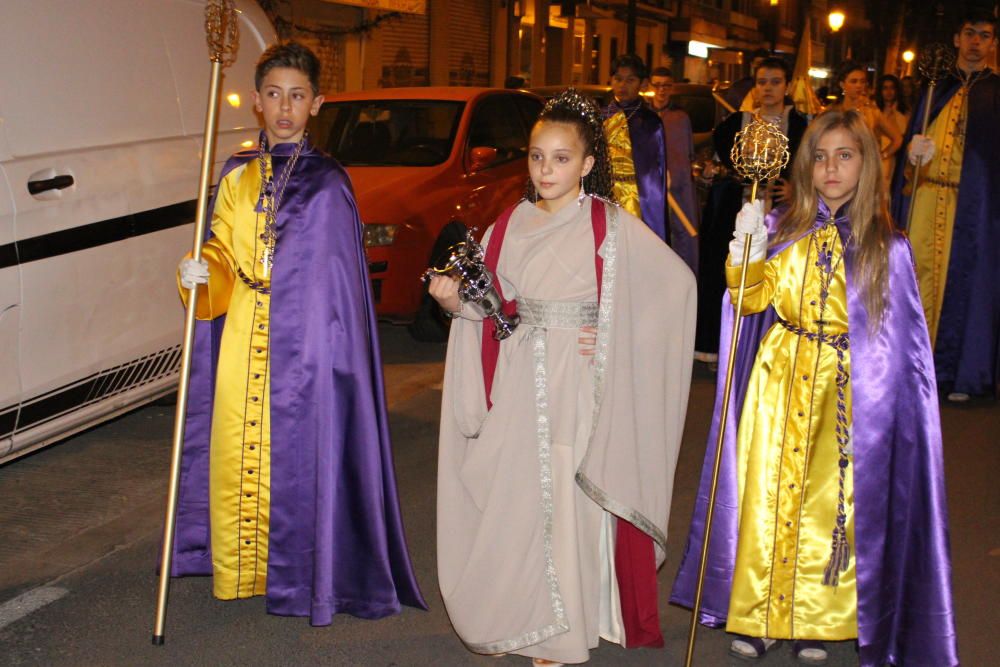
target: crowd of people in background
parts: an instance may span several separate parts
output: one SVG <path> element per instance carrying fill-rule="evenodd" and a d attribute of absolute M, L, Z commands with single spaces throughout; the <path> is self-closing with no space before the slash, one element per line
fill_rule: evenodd
<path fill-rule="evenodd" d="M 826 104 L 819 111 L 857 112 L 875 138 L 880 152 L 884 187 L 895 225 L 907 233 L 913 246 L 924 307 L 934 348 L 939 387 L 950 401 L 963 402 L 974 396 L 994 396 L 997 380 L 1000 299 L 989 285 L 996 283 L 980 262 L 995 265 L 1000 255 L 994 230 L 997 224 L 996 181 L 998 154 L 992 148 L 1000 116 L 997 73 L 986 65 L 996 48 L 995 18 L 987 13 L 967 15 L 955 32 L 956 65 L 935 91 L 927 132 L 922 132 L 926 91 L 913 76 L 874 75 L 872 66 L 851 60 L 838 64 L 830 87 L 821 87 L 816 96 Z M 749 195 L 748 183 L 735 173 L 729 156 L 735 136 L 756 113 L 778 125 L 788 137 L 793 158 L 805 128 L 817 115 L 798 111 L 790 96 L 791 68 L 782 57 L 762 50 L 753 52 L 749 75 L 716 92 L 729 114 L 713 129 L 714 160 L 699 167 L 703 196 L 697 211 L 697 238 L 680 240 L 697 247 L 697 263 L 688 263 L 697 271 L 700 307 L 695 358 L 714 366 L 718 361 L 719 314 L 713 306 L 725 292 L 724 264 L 736 214 Z M 765 193 L 765 211 L 781 205 L 789 197 L 788 166 Z M 651 107 L 662 115 L 671 109 L 670 101 L 651 80 Z M 677 176 L 680 167 L 667 160 L 673 189 L 686 196 L 692 179 Z M 666 132 L 667 144 L 690 141 L 675 119 Z M 671 151 L 671 157 L 686 167 L 693 147 L 687 142 L 686 149 Z M 917 201 L 918 212 L 910 216 L 910 201 Z M 659 73 L 672 83 L 669 70 L 660 67 Z M 966 150 L 965 137 L 974 138 Z"/>

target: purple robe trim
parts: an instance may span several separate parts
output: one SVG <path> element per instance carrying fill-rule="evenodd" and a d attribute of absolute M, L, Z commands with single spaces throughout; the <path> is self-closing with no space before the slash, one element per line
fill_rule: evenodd
<path fill-rule="evenodd" d="M 943 391 L 994 395 L 1000 378 L 1000 134 L 997 129 L 1000 118 L 1000 75 L 989 73 L 973 84 L 969 91 L 966 136 L 949 263 L 934 355 L 938 383 Z M 906 150 L 900 150 L 893 185 L 893 216 L 899 226 L 904 228 L 908 218 L 910 198 L 903 195 Z M 959 88 L 960 82 L 952 76 L 936 88 L 930 115 L 932 122 Z M 923 123 L 923 96 L 914 112 L 905 136 L 904 149 Z"/>
<path fill-rule="evenodd" d="M 845 246 L 852 387 L 855 508 L 855 535 L 860 663 L 862 667 L 880 667 L 886 664 L 944 667 L 958 665 L 951 587 L 951 571 L 938 399 L 927 330 L 914 275 L 912 253 L 904 236 L 894 236 L 889 249 L 889 295 L 884 327 L 876 335 L 869 335 L 867 312 L 854 284 L 854 246 L 847 243 L 851 223 L 843 216 L 835 222 Z M 743 318 L 728 418 L 699 621 L 716 628 L 726 623 L 737 545 L 736 435 L 744 394 L 760 340 L 775 320 L 774 310 Z M 671 596 L 673 603 L 692 608 L 695 596 L 726 369 L 720 364 L 716 395 L 716 406 L 688 540 Z M 733 310 L 728 294 L 724 297 L 719 359 L 728 359 Z M 773 235 L 780 211 L 768 215 L 768 227 Z M 830 212 L 821 204 L 817 224 L 829 218 Z M 769 249 L 770 257 L 790 246 L 790 242 Z"/>
<path fill-rule="evenodd" d="M 362 246 L 362 231 L 349 178 L 338 163 L 307 144 L 287 185 L 278 219 L 279 240 L 273 272 L 271 304 L 271 489 L 266 607 L 269 613 L 309 617 L 313 625 L 329 625 L 334 614 L 344 612 L 363 618 L 378 618 L 400 612 L 401 604 L 427 609 L 412 571 L 399 511 L 373 303 Z M 174 576 L 211 574 L 208 498 L 208 459 L 216 362 L 224 317 L 198 323 L 191 381 L 172 572 Z M 276 171 L 285 167 L 294 145 L 284 143 L 271 149 Z M 256 150 L 233 155 L 222 174 L 255 159 Z"/>
<path fill-rule="evenodd" d="M 627 117 L 634 169 L 636 174 L 642 219 L 659 237 L 669 244 L 671 239 L 666 223 L 666 147 L 662 122 L 657 114 L 647 107 L 641 99 L 623 106 L 614 100 L 605 111 L 605 119 L 623 111 Z"/>

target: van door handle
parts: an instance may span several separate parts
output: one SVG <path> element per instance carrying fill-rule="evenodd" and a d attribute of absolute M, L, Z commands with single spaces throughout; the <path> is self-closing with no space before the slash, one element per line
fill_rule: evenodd
<path fill-rule="evenodd" d="M 60 190 L 74 185 L 74 179 L 72 175 L 59 175 L 54 177 L 46 179 L 28 181 L 27 185 L 29 194 L 36 195 L 49 190 Z"/>

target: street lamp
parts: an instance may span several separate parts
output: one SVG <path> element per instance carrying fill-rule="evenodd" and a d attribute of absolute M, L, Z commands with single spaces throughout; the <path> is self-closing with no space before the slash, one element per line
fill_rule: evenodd
<path fill-rule="evenodd" d="M 846 18 L 844 12 L 837 10 L 829 12 L 828 20 L 831 31 L 836 32 L 842 28 Z"/>
<path fill-rule="evenodd" d="M 832 52 L 835 58 L 843 59 L 843 37 L 840 38 L 840 48 L 834 48 L 834 36 L 844 25 L 846 17 L 844 13 L 838 9 L 833 9 L 828 16 L 828 21 L 831 31 L 831 35 L 830 44 Z"/>
<path fill-rule="evenodd" d="M 905 71 L 905 75 L 909 75 L 911 70 L 911 65 L 915 58 L 915 54 L 912 50 L 908 49 L 902 53 L 902 59 L 906 64 Z"/>

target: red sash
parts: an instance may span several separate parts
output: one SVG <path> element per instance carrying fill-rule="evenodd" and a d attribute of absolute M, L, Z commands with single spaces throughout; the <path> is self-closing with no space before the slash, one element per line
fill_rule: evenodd
<path fill-rule="evenodd" d="M 615 563 L 625 634 L 625 647 L 632 648 L 644 646 L 663 647 L 664 643 L 659 624 L 655 557 L 652 538 L 625 520 L 617 519 Z M 506 210 L 496 222 L 485 255 L 485 264 L 494 277 L 494 285 L 503 302 L 502 311 L 507 315 L 514 315 L 517 303 L 504 299 L 497 274 L 497 267 L 504 237 L 515 205 Z M 501 343 L 493 338 L 495 326 L 492 320 L 487 318 L 483 322 L 481 351 L 487 406 L 493 407 L 490 397 Z M 603 274 L 603 259 L 598 252 L 606 236 L 607 228 L 605 203 L 593 197 L 591 215 L 595 245 L 595 267 L 599 300 L 601 293 Z"/>
<path fill-rule="evenodd" d="M 516 314 L 516 302 L 509 301 L 504 298 L 497 272 L 497 268 L 501 247 L 506 233 L 510 218 L 517 204 L 503 212 L 496 222 L 485 254 L 484 263 L 493 276 L 493 285 L 502 301 L 502 312 L 508 316 Z M 482 329 L 481 358 L 484 376 L 486 400 L 488 409 L 492 408 L 491 393 L 499 351 L 500 342 L 494 338 L 495 324 L 491 318 L 484 318 Z"/>

